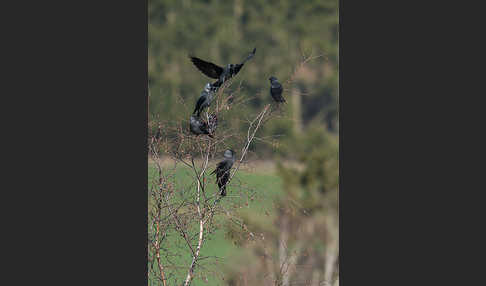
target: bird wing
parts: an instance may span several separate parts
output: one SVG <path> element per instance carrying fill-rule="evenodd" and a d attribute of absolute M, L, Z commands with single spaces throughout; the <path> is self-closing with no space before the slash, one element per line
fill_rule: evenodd
<path fill-rule="evenodd" d="M 256 52 L 256 46 L 253 50 L 244 61 L 245 62 L 252 58 L 255 54 Z"/>
<path fill-rule="evenodd" d="M 282 86 L 280 86 L 272 88 L 272 92 L 275 94 L 282 94 L 283 90 Z"/>
<path fill-rule="evenodd" d="M 220 177 L 222 173 L 223 169 L 224 171 L 224 167 L 226 163 L 224 160 L 218 163 L 217 164 L 215 170 L 212 170 L 214 171 L 209 174 L 211 175 L 215 173 L 216 173 L 217 177 Z"/>
<path fill-rule="evenodd" d="M 215 173 L 219 173 L 219 170 L 222 162 L 218 162 L 220 163 L 217 163 L 216 168 L 209 174 L 212 175 Z"/>
<path fill-rule="evenodd" d="M 200 111 L 199 110 L 201 106 L 205 100 L 205 97 L 203 96 L 201 96 L 199 97 L 194 110 L 193 113 L 193 114 L 197 112 L 195 111 Z M 199 112 L 198 112 L 198 116 L 199 116 Z"/>
<path fill-rule="evenodd" d="M 229 180 L 230 176 L 229 171 L 222 173 L 221 175 L 218 179 L 217 182 L 219 187 L 221 187 L 225 185 L 226 185 Z"/>
<path fill-rule="evenodd" d="M 241 69 L 245 63 L 245 62 L 249 60 L 255 55 L 256 49 L 255 47 L 253 50 L 241 64 L 236 64 L 234 68 L 234 75 L 236 75 Z"/>
<path fill-rule="evenodd" d="M 285 102 L 285 100 L 282 95 L 283 89 L 282 85 L 279 83 L 274 84 L 276 85 L 272 85 L 270 91 L 273 98 L 277 101 L 281 102 Z"/>
<path fill-rule="evenodd" d="M 272 83 L 271 90 L 272 95 L 281 95 L 282 91 L 283 93 L 283 88 L 281 84 L 280 83 L 276 83 L 274 86 Z"/>
<path fill-rule="evenodd" d="M 220 81 L 219 78 L 216 82 L 212 83 L 212 87 L 215 89 L 217 89 L 222 85 L 222 81 Z"/>
<path fill-rule="evenodd" d="M 244 64 L 244 62 L 240 64 L 236 64 L 234 68 L 234 75 L 235 75 L 240 71 Z"/>
<path fill-rule="evenodd" d="M 203 73 L 210 78 L 219 79 L 219 77 L 223 72 L 223 68 L 214 64 L 195 57 L 190 56 L 190 58 L 193 64 Z"/>

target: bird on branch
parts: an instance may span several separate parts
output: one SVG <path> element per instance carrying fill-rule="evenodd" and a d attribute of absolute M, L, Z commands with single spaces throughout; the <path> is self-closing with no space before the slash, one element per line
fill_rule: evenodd
<path fill-rule="evenodd" d="M 209 127 L 207 123 L 203 120 L 201 120 L 197 117 L 195 115 L 191 115 L 190 120 L 190 132 L 196 135 L 197 136 L 204 134 L 206 134 L 210 137 L 213 138 L 213 136 L 209 131 Z"/>
<path fill-rule="evenodd" d="M 216 173 L 217 183 L 220 191 L 220 195 L 222 196 L 226 196 L 226 184 L 228 183 L 230 176 L 230 170 L 232 167 L 235 161 L 235 152 L 229 149 L 224 152 L 224 159 L 220 162 L 217 164 L 216 168 L 210 175 Z"/>
<path fill-rule="evenodd" d="M 278 103 L 284 103 L 287 101 L 283 98 L 282 94 L 283 92 L 283 88 L 282 86 L 278 81 L 276 77 L 272 76 L 269 78 L 271 85 L 270 90 L 270 94 L 274 100 Z"/>
<path fill-rule="evenodd" d="M 213 97 L 215 89 L 210 83 L 207 83 L 204 88 L 201 94 L 196 103 L 195 109 L 194 109 L 193 113 L 194 115 L 197 111 L 197 117 L 199 117 L 204 108 L 209 107 L 213 99 Z"/>

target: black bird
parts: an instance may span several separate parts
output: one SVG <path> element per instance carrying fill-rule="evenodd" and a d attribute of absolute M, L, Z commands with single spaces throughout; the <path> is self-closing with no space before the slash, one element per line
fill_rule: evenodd
<path fill-rule="evenodd" d="M 217 183 L 220 191 L 220 195 L 222 196 L 226 196 L 226 185 L 230 177 L 230 170 L 232 167 L 235 160 L 235 155 L 234 151 L 228 149 L 224 153 L 224 160 L 218 163 L 215 170 L 211 173 L 211 175 L 215 173 L 216 171 Z"/>
<path fill-rule="evenodd" d="M 156 134 L 152 136 L 151 140 L 151 144 L 153 144 L 157 142 L 158 143 L 162 136 L 162 132 L 161 128 L 162 128 L 161 124 L 159 122 Z"/>
<path fill-rule="evenodd" d="M 162 127 L 160 123 L 158 126 L 157 132 L 155 136 L 155 140 L 158 141 L 161 139 L 162 135 L 162 129 L 161 131 Z"/>
<path fill-rule="evenodd" d="M 282 85 L 276 80 L 278 79 L 273 76 L 272 75 L 269 79 L 271 84 L 270 91 L 270 93 L 272 97 L 276 102 L 280 103 L 284 102 L 285 104 L 286 100 L 282 97 L 283 88 Z"/>
<path fill-rule="evenodd" d="M 256 47 L 253 50 L 242 63 L 238 64 L 229 64 L 224 68 L 217 65 L 213 63 L 205 61 L 196 57 L 190 56 L 190 58 L 194 65 L 203 73 L 207 76 L 211 78 L 218 79 L 213 85 L 215 88 L 219 88 L 223 83 L 231 78 L 237 74 L 241 69 L 245 63 L 247 61 L 253 57 L 256 51 Z"/>
<path fill-rule="evenodd" d="M 197 117 L 193 115 L 191 115 L 190 120 L 190 129 L 191 133 L 195 134 L 198 136 L 202 134 L 206 134 L 210 137 L 213 138 L 212 134 L 209 131 L 208 125 L 205 121 L 201 120 Z"/>
<path fill-rule="evenodd" d="M 204 108 L 209 107 L 212 101 L 215 88 L 209 83 L 207 83 L 204 88 L 204 89 L 201 93 L 200 97 L 199 97 L 194 110 L 193 113 L 194 115 L 197 111 L 197 116 L 199 117 L 201 112 Z"/>

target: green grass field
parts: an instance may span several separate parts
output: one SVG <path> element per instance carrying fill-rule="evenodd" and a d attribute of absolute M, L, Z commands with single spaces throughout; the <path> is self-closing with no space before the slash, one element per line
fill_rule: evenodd
<path fill-rule="evenodd" d="M 271 212 L 273 202 L 275 197 L 281 194 L 281 179 L 274 174 L 258 170 L 247 172 L 240 170 L 227 188 L 228 194 L 221 203 L 225 208 L 244 208 L 252 212 L 261 213 L 262 217 L 267 212 Z M 201 249 L 201 256 L 214 256 L 222 258 L 222 262 L 234 255 L 240 254 L 241 249 L 232 243 L 233 242 L 225 237 L 225 229 L 221 228 L 216 231 Z M 190 187 L 192 171 L 186 167 L 182 166 L 176 169 L 175 177 L 177 186 Z M 207 282 L 200 279 L 194 279 L 192 285 L 225 285 L 216 277 L 207 276 Z M 157 172 L 154 166 L 149 164 L 148 180 L 150 189 L 153 180 L 156 176 Z M 215 179 L 212 177 L 208 177 L 208 193 L 217 192 L 217 187 L 214 183 Z M 221 270 L 221 265 L 214 264 L 214 259 L 206 262 L 206 267 L 216 270 Z M 183 263 L 188 266 L 192 258 L 187 254 L 175 260 Z M 242 189 L 246 190 L 245 194 L 231 193 L 235 190 Z M 162 285 L 154 280 L 149 278 L 149 285 Z M 253 200 L 248 200 L 246 193 L 254 194 Z M 219 217 L 220 221 L 224 222 L 225 217 Z M 187 268 L 181 272 L 185 276 Z M 149 208 L 151 202 L 149 198 Z M 169 282 L 168 285 L 173 285 Z"/>

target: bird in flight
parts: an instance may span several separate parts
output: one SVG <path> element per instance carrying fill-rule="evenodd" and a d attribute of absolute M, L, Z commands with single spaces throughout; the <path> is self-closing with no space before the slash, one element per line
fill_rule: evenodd
<path fill-rule="evenodd" d="M 215 89 L 210 83 L 207 83 L 204 88 L 201 94 L 196 103 L 195 109 L 194 109 L 193 113 L 194 115 L 197 111 L 197 117 L 199 117 L 203 109 L 210 106 L 211 102 L 212 102 L 213 96 Z"/>
<path fill-rule="evenodd" d="M 205 121 L 201 120 L 197 117 L 195 115 L 191 115 L 190 120 L 190 129 L 191 133 L 196 134 L 196 136 L 198 136 L 202 134 L 206 134 L 210 137 L 213 138 L 213 135 L 209 132 L 209 128 L 207 123 Z"/>
<path fill-rule="evenodd" d="M 216 168 L 210 175 L 214 174 L 216 172 L 217 183 L 220 191 L 220 195 L 222 196 L 226 196 L 226 185 L 229 180 L 230 176 L 230 170 L 232 167 L 234 163 L 235 159 L 235 155 L 234 151 L 228 149 L 224 153 L 224 159 L 220 162 L 217 164 Z"/>
<path fill-rule="evenodd" d="M 287 101 L 282 97 L 283 88 L 282 86 L 273 75 L 269 78 L 271 85 L 270 90 L 270 94 L 274 100 L 278 103 L 284 103 Z"/>
<path fill-rule="evenodd" d="M 204 74 L 209 77 L 218 80 L 212 84 L 214 87 L 218 88 L 225 82 L 237 74 L 241 69 L 245 63 L 247 61 L 253 57 L 256 51 L 256 47 L 253 50 L 242 63 L 238 64 L 229 64 L 224 68 L 212 63 L 193 56 L 189 56 L 193 64 Z"/>

